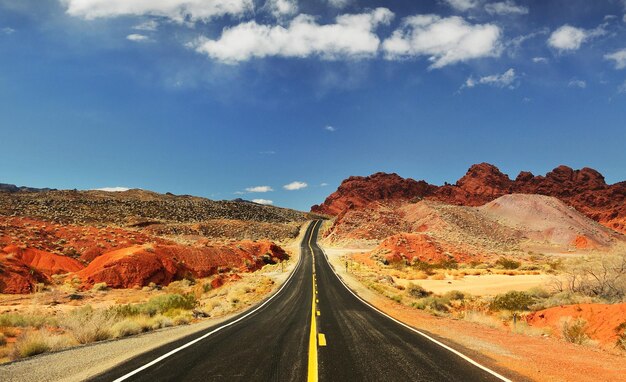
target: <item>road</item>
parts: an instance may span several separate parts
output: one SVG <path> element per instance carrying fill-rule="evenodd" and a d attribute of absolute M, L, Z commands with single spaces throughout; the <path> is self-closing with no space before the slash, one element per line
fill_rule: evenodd
<path fill-rule="evenodd" d="M 385 316 L 362 301 L 348 290 L 333 272 L 323 252 L 316 243 L 320 222 L 316 221 L 309 226 L 301 245 L 302 254 L 300 262 L 289 279 L 275 295 L 258 307 L 226 322 L 137 357 L 93 379 L 100 381 L 305 381 L 502 381 L 494 373 L 483 369 L 413 330 Z"/>

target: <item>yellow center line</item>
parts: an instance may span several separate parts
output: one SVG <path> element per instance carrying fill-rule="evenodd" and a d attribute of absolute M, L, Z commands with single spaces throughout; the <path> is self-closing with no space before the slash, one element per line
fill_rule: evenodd
<path fill-rule="evenodd" d="M 311 243 L 313 233 L 319 221 L 317 221 L 314 225 L 309 238 L 308 244 L 312 258 L 313 269 L 312 284 L 313 291 L 312 295 L 311 324 L 309 342 L 308 374 L 308 382 L 318 382 L 318 365 L 317 342 L 316 304 L 316 293 L 317 295 L 315 277 L 315 262 L 313 250 Z"/>

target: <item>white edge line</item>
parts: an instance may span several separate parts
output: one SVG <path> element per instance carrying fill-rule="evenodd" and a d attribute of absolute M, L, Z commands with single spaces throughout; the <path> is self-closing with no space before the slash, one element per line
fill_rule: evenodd
<path fill-rule="evenodd" d="M 492 370 L 481 364 L 469 357 L 432 337 L 403 322 L 398 320 L 379 309 L 362 298 L 352 291 L 336 272 L 323 248 L 318 245 L 325 257 L 330 267 L 335 275 L 345 288 L 353 295 L 362 302 L 382 315 L 424 337 L 434 343 L 442 347 L 475 366 L 485 371 L 499 379 L 506 382 L 511 382 L 513 381 Z"/>
<path fill-rule="evenodd" d="M 123 381 L 156 364 L 176 353 L 205 339 L 217 332 L 223 329 L 233 325 L 248 317 L 262 308 L 276 297 L 286 286 L 295 274 L 303 262 L 303 257 L 301 252 L 300 254 L 300 258 L 298 263 L 289 277 L 277 291 L 264 302 L 244 315 L 201 336 L 175 349 L 132 371 L 114 380 L 113 382 L 118 382 Z"/>

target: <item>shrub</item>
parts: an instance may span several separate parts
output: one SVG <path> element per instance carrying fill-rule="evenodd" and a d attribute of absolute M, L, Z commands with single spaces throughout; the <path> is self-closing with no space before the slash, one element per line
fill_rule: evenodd
<path fill-rule="evenodd" d="M 562 334 L 564 339 L 569 342 L 581 345 L 586 343 L 590 339 L 586 333 L 587 323 L 584 319 L 580 318 L 574 320 L 570 319 L 564 321 L 562 325 Z"/>
<path fill-rule="evenodd" d="M 415 298 L 419 298 L 428 297 L 431 293 L 419 285 L 414 284 L 410 282 L 407 286 L 406 290 L 408 295 Z"/>
<path fill-rule="evenodd" d="M 71 312 L 61 320 L 62 326 L 67 329 L 78 342 L 84 344 L 109 339 L 112 335 L 110 329 L 114 321 L 112 316 L 107 311 L 101 310 L 94 310 L 91 306 L 87 306 L 77 309 Z"/>
<path fill-rule="evenodd" d="M 99 291 L 106 291 L 108 288 L 108 286 L 106 282 L 102 282 L 100 283 L 95 283 L 92 288 L 92 290 Z"/>
<path fill-rule="evenodd" d="M 142 327 L 138 323 L 131 319 L 125 319 L 122 321 L 115 323 L 111 329 L 114 336 L 119 338 L 137 334 L 142 332 Z"/>
<path fill-rule="evenodd" d="M 520 262 L 505 258 L 506 257 L 501 257 L 495 262 L 496 266 L 499 266 L 505 269 L 514 270 L 512 269 L 517 269 L 521 266 L 521 262 Z"/>
<path fill-rule="evenodd" d="M 618 336 L 617 342 L 616 345 L 623 350 L 626 350 L 626 321 L 622 323 L 615 329 L 615 330 Z"/>
<path fill-rule="evenodd" d="M 5 335 L 2 333 L 0 333 L 0 346 L 2 346 L 6 345 L 7 341 Z"/>
<path fill-rule="evenodd" d="M 427 297 L 420 300 L 413 304 L 413 306 L 419 309 L 424 310 L 429 310 L 435 312 L 442 312 L 444 313 L 450 311 L 448 306 L 449 300 L 442 297 L 434 297 L 430 296 L 432 297 Z"/>
<path fill-rule="evenodd" d="M 31 327 L 40 328 L 51 321 L 47 316 L 34 313 L 30 314 L 6 313 L 0 315 L 0 327 Z"/>
<path fill-rule="evenodd" d="M 188 294 L 184 295 L 180 294 L 168 294 L 166 295 L 162 295 L 151 298 L 147 303 L 141 304 L 139 309 L 142 313 L 153 316 L 159 313 L 163 313 L 173 309 L 179 309 L 192 310 L 197 304 L 197 300 L 193 294 Z"/>
<path fill-rule="evenodd" d="M 533 304 L 535 300 L 534 297 L 525 292 L 515 291 L 509 291 L 508 293 L 496 295 L 490 305 L 490 310 L 509 310 L 514 311 L 529 310 L 529 306 Z"/>
<path fill-rule="evenodd" d="M 463 300 L 465 299 L 465 295 L 463 292 L 456 290 L 452 290 L 454 291 L 450 291 L 444 294 L 443 297 L 448 300 Z"/>
<path fill-rule="evenodd" d="M 14 352 L 16 358 L 24 358 L 43 353 L 51 350 L 48 339 L 49 335 L 40 331 L 34 332 L 27 332 L 20 336 L 15 343 Z"/>

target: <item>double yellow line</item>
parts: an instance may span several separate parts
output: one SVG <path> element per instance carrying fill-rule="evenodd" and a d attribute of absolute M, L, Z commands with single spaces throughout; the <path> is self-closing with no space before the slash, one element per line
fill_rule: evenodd
<path fill-rule="evenodd" d="M 318 352 L 317 354 L 318 338 L 316 316 L 317 309 L 316 308 L 316 297 L 317 293 L 315 275 L 315 258 L 311 242 L 315 230 L 320 221 L 318 219 L 314 224 L 309 237 L 308 244 L 312 259 L 312 294 L 311 317 L 311 323 L 309 341 L 308 373 L 308 382 L 318 382 Z M 323 337 L 324 346 L 325 346 L 325 339 L 321 333 L 320 336 L 321 341 Z"/>

